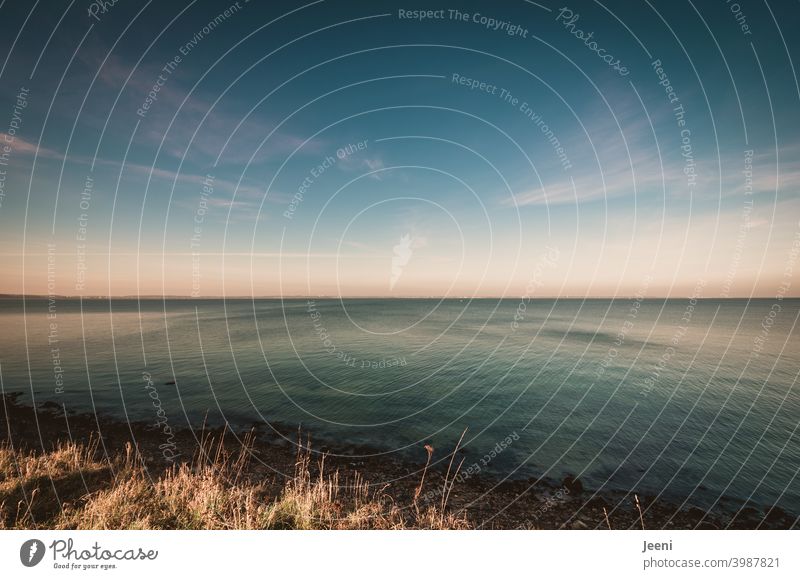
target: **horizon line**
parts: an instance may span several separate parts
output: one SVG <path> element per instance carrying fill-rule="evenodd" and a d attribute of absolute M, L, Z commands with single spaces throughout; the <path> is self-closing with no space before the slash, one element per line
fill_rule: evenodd
<path fill-rule="evenodd" d="M 154 294 L 138 295 L 134 294 L 100 295 L 28 294 L 0 293 L 0 299 L 67 299 L 100 300 L 123 299 L 152 300 L 177 299 L 190 301 L 201 300 L 276 300 L 343 299 L 426 300 L 434 299 L 441 300 L 507 300 L 511 299 L 548 300 L 600 300 L 633 299 L 636 295 L 578 296 L 569 295 L 565 296 L 552 295 L 544 296 L 505 295 L 466 296 L 417 295 L 409 296 L 365 295 L 262 295 L 258 296 L 244 295 L 186 296 L 188 295 Z M 685 295 L 669 296 L 657 295 L 641 298 L 642 301 L 655 300 L 687 299 L 708 300 L 757 300 L 772 299 L 780 301 L 800 298 L 800 296 L 787 296 L 777 297 L 773 295 L 738 296 L 699 296 Z"/>

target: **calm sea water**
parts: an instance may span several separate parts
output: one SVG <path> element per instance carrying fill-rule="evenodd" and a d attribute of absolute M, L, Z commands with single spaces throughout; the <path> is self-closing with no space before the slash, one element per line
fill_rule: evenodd
<path fill-rule="evenodd" d="M 242 427 L 258 422 L 299 423 L 321 437 L 425 458 L 420 445 L 428 441 L 440 449 L 451 448 L 466 426 L 467 466 L 510 477 L 578 475 L 588 487 L 650 492 L 703 507 L 730 500 L 779 505 L 800 514 L 800 444 L 797 430 L 800 413 L 798 320 L 800 300 L 701 300 L 693 306 L 688 300 L 537 300 L 521 306 L 519 300 L 256 300 L 86 300 L 26 300 L 0 300 L 0 367 L 4 391 L 23 391 L 27 399 L 63 401 L 71 411 L 95 411 L 123 418 L 155 421 L 154 395 L 170 425 L 177 427 L 225 420 Z"/>

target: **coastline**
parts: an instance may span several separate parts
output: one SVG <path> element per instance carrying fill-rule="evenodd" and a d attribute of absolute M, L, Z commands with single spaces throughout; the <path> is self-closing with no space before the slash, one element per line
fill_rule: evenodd
<path fill-rule="evenodd" d="M 426 449 L 420 448 L 419 461 L 389 457 L 370 448 L 316 444 L 313 434 L 285 425 L 272 425 L 273 431 L 261 428 L 245 432 L 217 428 L 191 432 L 187 429 L 175 429 L 166 447 L 162 430 L 141 422 L 128 423 L 88 414 L 65 414 L 55 402 L 44 402 L 36 408 L 19 403 L 14 393 L 2 395 L 3 407 L 0 418 L 0 445 L 38 455 L 68 441 L 86 446 L 94 444 L 101 460 L 116 465 L 130 446 L 137 449 L 148 478 L 154 480 L 178 466 L 190 464 L 205 440 L 217 440 L 232 454 L 247 444 L 253 458 L 241 474 L 246 481 L 257 482 L 266 497 L 278 497 L 285 486 L 291 484 L 297 468 L 299 444 L 286 442 L 302 440 L 303 450 L 311 449 L 306 462 L 312 478 L 334 472 L 337 480 L 359 480 L 399 509 L 395 516 L 408 518 L 407 528 L 418 528 L 410 512 L 437 507 L 461 521 L 456 528 L 497 529 L 787 529 L 795 527 L 795 518 L 778 508 L 767 510 L 749 506 L 725 513 L 721 508 L 709 513 L 695 507 L 683 508 L 648 495 L 610 491 L 594 492 L 569 475 L 561 483 L 533 478 L 525 480 L 500 480 L 486 474 L 458 470 L 463 451 L 456 452 L 449 475 L 445 466 L 426 467 Z M 59 503 L 76 504 L 113 483 L 109 478 L 88 489 L 85 484 L 62 489 L 70 484 L 66 481 L 52 481 Z M 453 449 L 434 449 L 442 464 L 450 462 Z M 0 505 L 7 503 L 11 495 L 0 490 Z M 16 473 L 3 471 L 0 481 L 12 479 Z M 8 503 L 0 512 L 8 520 Z"/>

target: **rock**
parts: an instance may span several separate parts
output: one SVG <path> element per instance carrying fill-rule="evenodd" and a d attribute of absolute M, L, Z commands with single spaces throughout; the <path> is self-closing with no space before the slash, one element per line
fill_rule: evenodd
<path fill-rule="evenodd" d="M 755 529 L 762 520 L 762 515 L 760 511 L 752 507 L 746 506 L 735 512 L 731 518 L 729 524 L 732 528 L 743 529 Z"/>
<path fill-rule="evenodd" d="M 573 521 L 571 527 L 575 530 L 584 530 L 589 529 L 589 526 L 583 521 L 579 519 L 575 519 L 577 520 Z"/>
<path fill-rule="evenodd" d="M 64 411 L 64 407 L 57 403 L 50 401 L 45 401 L 38 406 L 40 411 L 54 414 L 58 415 L 59 414 L 63 415 Z"/>
<path fill-rule="evenodd" d="M 709 521 L 704 520 L 694 527 L 697 530 L 719 530 L 720 527 L 713 523 Z"/>
<path fill-rule="evenodd" d="M 601 509 L 604 507 L 609 508 L 610 504 L 602 497 L 595 497 L 591 499 L 585 504 L 596 509 Z"/>
<path fill-rule="evenodd" d="M 739 518 L 753 520 L 759 520 L 761 517 L 759 511 L 752 507 L 744 507 L 737 512 L 736 517 Z"/>
<path fill-rule="evenodd" d="M 772 525 L 781 525 L 785 523 L 789 517 L 784 510 L 777 506 L 774 506 L 766 512 L 764 517 L 764 521 Z"/>
<path fill-rule="evenodd" d="M 571 475 L 567 475 L 562 481 L 562 485 L 568 489 L 570 493 L 576 494 L 580 494 L 583 490 L 583 486 L 579 479 L 576 478 Z"/>
<path fill-rule="evenodd" d="M 698 520 L 702 520 L 706 515 L 704 511 L 696 507 L 692 507 L 688 509 L 687 514 L 690 518 Z"/>

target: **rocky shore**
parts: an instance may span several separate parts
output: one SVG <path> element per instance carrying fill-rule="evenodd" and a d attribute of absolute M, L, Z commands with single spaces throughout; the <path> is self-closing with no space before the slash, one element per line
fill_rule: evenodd
<path fill-rule="evenodd" d="M 338 471 L 343 480 L 361 479 L 383 492 L 401 509 L 418 509 L 433 506 L 466 519 L 469 528 L 492 529 L 785 529 L 796 527 L 796 519 L 779 508 L 765 509 L 754 506 L 722 506 L 719 511 L 709 513 L 695 507 L 682 509 L 668 502 L 634 492 L 595 492 L 585 487 L 580 480 L 568 476 L 563 481 L 527 480 L 498 480 L 484 474 L 456 470 L 463 455 L 457 451 L 451 465 L 452 449 L 430 449 L 436 460 L 426 469 L 427 449 L 421 446 L 418 461 L 393 458 L 372 449 L 315 444 L 313 434 L 285 426 L 258 427 L 246 433 L 222 429 L 176 430 L 165 440 L 164 431 L 149 424 L 136 422 L 128 423 L 88 414 L 67 414 L 57 403 L 45 402 L 34 408 L 20 402 L 19 395 L 5 394 L 0 411 L 0 444 L 35 453 L 52 450 L 59 442 L 95 443 L 102 456 L 114 457 L 125 453 L 130 442 L 137 449 L 148 472 L 154 478 L 178 464 L 193 459 L 202 440 L 213 437 L 235 452 L 247 436 L 253 455 L 243 476 L 279 493 L 295 471 L 299 439 L 304 446 L 309 441 L 314 454 L 309 467 L 318 474 L 323 456 L 325 472 Z M 8 478 L 12 473 L 0 473 L 1 478 Z"/>

